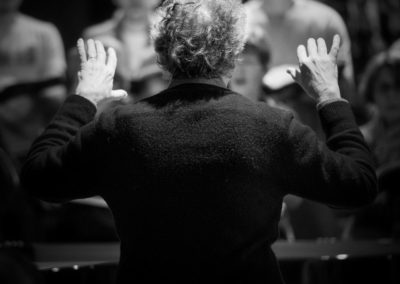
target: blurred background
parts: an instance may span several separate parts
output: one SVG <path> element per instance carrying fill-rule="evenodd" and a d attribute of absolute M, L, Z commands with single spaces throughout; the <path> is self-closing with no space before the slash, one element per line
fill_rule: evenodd
<path fill-rule="evenodd" d="M 332 36 L 337 33 L 341 35 L 342 45 L 339 61 L 340 82 L 342 94 L 352 105 L 359 126 L 374 154 L 381 193 L 372 205 L 356 210 L 337 210 L 293 196 L 287 196 L 284 203 L 280 225 L 280 238 L 274 248 L 281 264 L 283 275 L 287 283 L 400 283 L 398 239 L 400 235 L 400 56 L 400 0 L 298 0 L 254 0 L 244 1 L 249 20 L 246 48 L 235 70 L 229 87 L 251 99 L 293 111 L 298 118 L 316 131 L 323 141 L 324 137 L 314 105 L 286 74 L 286 68 L 296 63 L 295 51 L 298 44 L 304 44 L 308 37 L 324 37 L 330 46 Z M 159 68 L 148 32 L 153 20 L 158 0 L 75 0 L 62 1 L 42 0 L 0 0 L 0 283 L 113 283 L 118 255 L 118 237 L 115 231 L 111 212 L 100 196 L 63 204 L 48 203 L 29 197 L 19 183 L 19 171 L 30 145 L 52 118 L 66 97 L 74 92 L 79 64 L 75 45 L 78 38 L 95 38 L 116 49 L 119 61 L 114 87 L 127 89 L 129 98 L 121 103 L 131 103 L 155 94 L 167 87 L 170 76 Z"/>

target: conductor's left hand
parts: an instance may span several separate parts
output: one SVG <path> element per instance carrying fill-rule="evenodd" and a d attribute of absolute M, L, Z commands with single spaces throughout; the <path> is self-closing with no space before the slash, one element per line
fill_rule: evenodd
<path fill-rule="evenodd" d="M 86 46 L 83 40 L 79 38 L 77 45 L 81 63 L 81 69 L 78 73 L 79 82 L 75 93 L 91 101 L 97 107 L 102 101 L 109 100 L 119 100 L 125 98 L 128 94 L 123 90 L 112 90 L 114 76 L 117 64 L 117 59 L 115 51 L 113 48 L 109 48 L 106 53 L 104 46 L 100 41 L 89 39 Z"/>

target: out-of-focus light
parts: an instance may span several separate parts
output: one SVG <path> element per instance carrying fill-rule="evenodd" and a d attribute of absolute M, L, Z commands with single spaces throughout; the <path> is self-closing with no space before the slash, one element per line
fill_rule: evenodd
<path fill-rule="evenodd" d="M 53 272 L 59 272 L 59 268 L 55 267 L 50 270 Z"/>
<path fill-rule="evenodd" d="M 338 254 L 337 256 L 336 254 L 336 259 L 340 260 L 344 260 L 348 258 L 350 256 L 347 254 Z"/>
<path fill-rule="evenodd" d="M 73 265 L 73 269 L 76 270 L 80 269 L 79 268 L 79 266 L 77 265 Z"/>

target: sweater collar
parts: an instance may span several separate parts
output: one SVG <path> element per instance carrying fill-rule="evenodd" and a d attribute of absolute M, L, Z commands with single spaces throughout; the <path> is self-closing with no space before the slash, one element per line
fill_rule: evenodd
<path fill-rule="evenodd" d="M 189 84 L 202 84 L 220 87 L 221 88 L 227 88 L 227 83 L 225 83 L 224 79 L 220 78 L 210 78 L 212 79 L 204 78 L 194 78 L 192 79 L 172 79 L 171 84 L 170 82 L 169 88 L 172 88 L 180 85 Z"/>

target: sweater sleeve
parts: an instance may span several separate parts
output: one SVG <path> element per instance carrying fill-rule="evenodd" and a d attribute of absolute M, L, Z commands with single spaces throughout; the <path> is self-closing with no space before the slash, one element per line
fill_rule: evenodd
<path fill-rule="evenodd" d="M 314 132 L 308 127 L 303 125 L 291 117 L 289 124 L 288 143 L 284 154 L 285 166 L 287 170 L 286 188 L 288 193 L 327 204 L 333 207 L 348 208 L 360 207 L 373 201 L 377 193 L 377 181 L 372 156 L 356 123 L 349 104 L 343 101 L 338 101 L 327 104 L 319 109 L 320 118 L 327 137 L 326 143 L 319 140 Z"/>
<path fill-rule="evenodd" d="M 21 181 L 24 188 L 30 193 L 36 197 L 54 202 L 59 202 L 66 201 L 77 198 L 82 198 L 92 196 L 97 194 L 95 185 L 96 177 L 96 164 L 94 161 L 98 155 L 100 144 L 97 137 L 95 125 L 93 119 L 96 113 L 96 109 L 94 105 L 87 100 L 77 95 L 72 95 L 66 99 L 64 104 L 41 136 L 36 139 L 32 146 L 21 171 Z"/>

